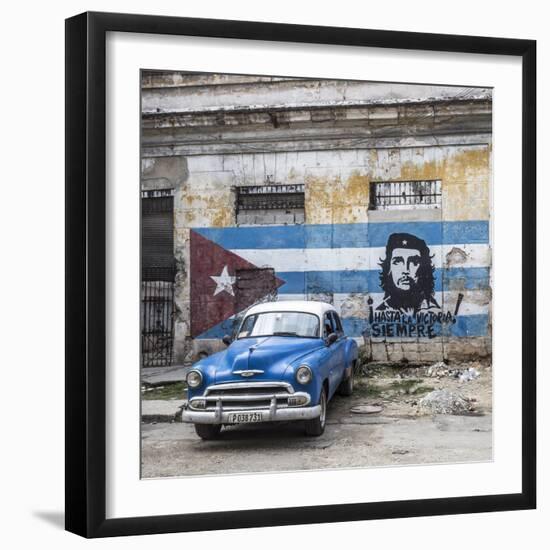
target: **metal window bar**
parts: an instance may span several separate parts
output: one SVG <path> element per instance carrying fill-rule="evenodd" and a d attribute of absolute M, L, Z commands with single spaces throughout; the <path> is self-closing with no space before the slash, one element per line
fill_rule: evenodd
<path fill-rule="evenodd" d="M 150 190 L 141 190 L 141 198 L 153 198 L 170 197 L 174 197 L 174 189 L 154 189 Z"/>
<path fill-rule="evenodd" d="M 169 195 L 168 196 L 150 197 L 145 197 L 142 201 L 142 213 L 145 214 L 149 213 L 168 212 L 172 212 L 174 200 L 173 196 Z"/>
<path fill-rule="evenodd" d="M 141 354 L 143 367 L 168 366 L 172 364 L 173 354 L 174 328 L 174 290 L 175 268 L 157 267 L 142 268 L 141 297 Z"/>
<path fill-rule="evenodd" d="M 170 189 L 141 191 L 142 223 L 142 259 L 141 282 L 141 359 L 143 367 L 168 366 L 172 364 L 174 335 L 174 295 L 175 267 L 173 255 L 173 213 L 174 191 Z"/>
<path fill-rule="evenodd" d="M 249 210 L 278 210 L 305 209 L 305 196 L 303 183 L 294 185 L 279 185 L 257 186 L 243 186 L 237 188 L 237 213 Z"/>
<path fill-rule="evenodd" d="M 404 181 L 372 182 L 370 190 L 370 209 L 375 210 L 407 208 L 413 206 L 419 207 L 438 208 L 441 204 L 442 193 L 441 192 L 441 180 L 423 180 L 419 181 Z"/>

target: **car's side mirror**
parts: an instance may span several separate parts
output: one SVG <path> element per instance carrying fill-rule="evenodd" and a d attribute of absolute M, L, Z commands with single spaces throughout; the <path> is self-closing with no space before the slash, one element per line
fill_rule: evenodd
<path fill-rule="evenodd" d="M 230 345 L 232 341 L 230 336 L 226 334 L 226 335 L 223 336 L 222 340 L 225 345 L 228 346 Z"/>
<path fill-rule="evenodd" d="M 326 340 L 327 344 L 327 346 L 329 346 L 336 342 L 338 340 L 338 336 L 337 334 L 333 332 L 334 333 L 329 334 Z"/>

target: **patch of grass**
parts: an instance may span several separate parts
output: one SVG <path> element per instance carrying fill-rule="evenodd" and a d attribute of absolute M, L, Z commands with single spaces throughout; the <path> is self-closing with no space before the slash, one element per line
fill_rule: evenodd
<path fill-rule="evenodd" d="M 369 365 L 366 369 L 366 373 L 367 377 L 372 378 L 390 378 L 395 377 L 399 367 L 394 366 L 382 365 Z"/>
<path fill-rule="evenodd" d="M 384 390 L 384 388 L 374 383 L 369 383 L 365 384 L 356 384 L 354 388 L 354 392 L 362 396 L 375 397 L 379 397 Z"/>
<path fill-rule="evenodd" d="M 390 389 L 395 391 L 404 390 L 407 394 L 415 386 L 423 381 L 419 379 L 415 379 L 411 378 L 412 379 L 403 379 L 392 381 L 390 385 Z"/>
<path fill-rule="evenodd" d="M 405 394 L 412 395 L 416 395 L 428 393 L 434 390 L 434 387 L 425 385 L 422 385 L 423 380 L 419 379 L 402 379 L 404 380 L 393 381 L 390 385 L 391 391 L 400 392 L 402 389 Z"/>
<path fill-rule="evenodd" d="M 161 400 L 180 399 L 184 399 L 187 387 L 186 382 L 175 382 L 156 387 L 148 388 L 143 388 L 142 386 L 141 395 L 142 399 L 147 400 Z"/>
<path fill-rule="evenodd" d="M 380 397 L 395 398 L 399 398 L 399 395 L 405 396 L 416 395 L 423 395 L 435 389 L 431 386 L 423 385 L 424 380 L 417 378 L 393 380 L 390 382 L 379 384 L 370 379 L 365 378 L 355 383 L 354 394 L 364 397 L 372 397 L 376 398 Z"/>

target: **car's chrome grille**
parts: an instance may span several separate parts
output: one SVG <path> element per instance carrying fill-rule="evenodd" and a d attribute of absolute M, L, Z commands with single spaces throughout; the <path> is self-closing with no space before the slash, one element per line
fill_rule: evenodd
<path fill-rule="evenodd" d="M 271 405 L 271 400 L 263 400 L 261 401 L 253 401 L 255 402 L 248 401 L 222 402 L 223 410 L 228 411 L 232 411 L 251 409 L 249 410 L 269 409 Z M 215 410 L 217 405 L 217 401 L 207 401 L 206 410 L 208 411 Z M 277 400 L 277 408 L 284 408 L 288 407 L 288 400 Z"/>
<path fill-rule="evenodd" d="M 220 402 L 224 410 L 263 409 L 269 409 L 275 397 L 277 408 L 288 407 L 288 398 L 294 391 L 291 385 L 286 383 L 248 382 L 238 383 L 221 384 L 208 387 L 205 393 L 206 405 L 206 410 L 215 410 Z"/>

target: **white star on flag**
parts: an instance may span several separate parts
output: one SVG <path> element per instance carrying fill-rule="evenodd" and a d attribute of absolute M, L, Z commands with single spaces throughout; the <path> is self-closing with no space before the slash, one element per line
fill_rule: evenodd
<path fill-rule="evenodd" d="M 211 280 L 212 278 L 216 284 L 216 288 L 214 294 L 214 296 L 221 292 L 225 291 L 234 296 L 233 284 L 235 283 L 236 277 L 229 275 L 227 266 L 224 266 L 222 273 L 218 276 L 210 276 Z"/>

